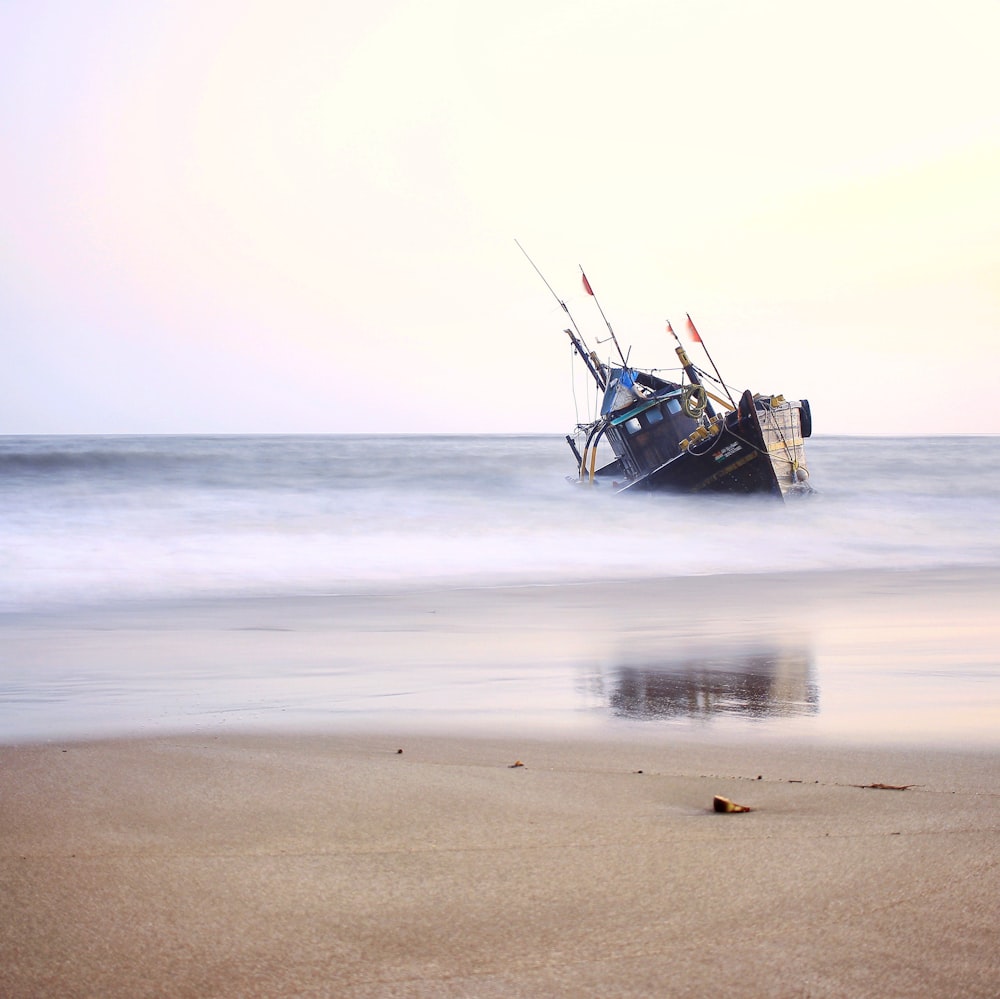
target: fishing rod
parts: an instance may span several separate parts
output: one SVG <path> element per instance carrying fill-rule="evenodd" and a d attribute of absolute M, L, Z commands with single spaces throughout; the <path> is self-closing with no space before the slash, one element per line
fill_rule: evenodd
<path fill-rule="evenodd" d="M 624 367 L 628 368 L 628 363 L 626 358 L 621 349 L 610 323 L 605 315 L 597 297 L 581 265 L 580 266 L 581 274 L 584 291 L 593 298 L 602 318 L 603 319 L 621 359 Z"/>
<path fill-rule="evenodd" d="M 594 351 L 590 351 L 576 323 L 565 302 L 557 294 L 519 241 L 515 238 L 515 243 L 566 314 L 573 328 L 564 330 L 568 335 L 575 349 L 586 365 L 598 385 L 602 390 L 607 388 L 607 380 L 604 374 L 603 367 Z"/>

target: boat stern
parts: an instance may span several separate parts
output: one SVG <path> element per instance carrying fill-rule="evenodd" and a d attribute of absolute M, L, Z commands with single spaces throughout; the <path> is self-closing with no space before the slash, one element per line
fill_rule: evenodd
<path fill-rule="evenodd" d="M 809 481 L 809 473 L 804 444 L 804 440 L 811 435 L 811 411 L 807 400 L 787 400 L 780 396 L 757 396 L 754 401 L 766 451 L 770 460 L 782 494 L 809 493 L 813 491 Z"/>

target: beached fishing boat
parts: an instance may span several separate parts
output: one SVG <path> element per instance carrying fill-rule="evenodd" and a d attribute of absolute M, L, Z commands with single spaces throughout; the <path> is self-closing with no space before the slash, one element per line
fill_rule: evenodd
<path fill-rule="evenodd" d="M 589 350 L 576 330 L 568 329 L 570 338 L 604 395 L 599 417 L 566 436 L 577 463 L 577 479 L 582 482 L 610 481 L 617 490 L 659 490 L 688 493 L 715 492 L 771 494 L 777 497 L 811 490 L 803 440 L 811 435 L 811 413 L 808 401 L 743 391 L 737 398 L 717 375 L 712 376 L 693 365 L 683 345 L 677 340 L 678 380 L 671 380 L 654 372 L 630 366 L 622 355 L 620 365 L 604 364 Z M 598 445 L 605 440 L 616 459 L 597 468 Z M 700 343 L 700 337 L 688 316 L 686 324 Z"/>
<path fill-rule="evenodd" d="M 630 364 L 581 267 L 583 290 L 593 298 L 610 334 L 603 342 L 612 342 L 618 360 L 604 362 L 587 345 L 564 301 L 556 297 L 573 326 L 565 331 L 603 395 L 598 418 L 580 425 L 566 438 L 576 461 L 575 481 L 592 484 L 607 482 L 618 492 L 644 490 L 686 493 L 712 492 L 771 495 L 779 499 L 790 494 L 811 492 L 804 443 L 813 430 L 808 400 L 787 400 L 783 396 L 755 393 L 748 389 L 737 393 L 726 385 L 705 348 L 712 374 L 694 365 L 668 320 L 666 327 L 676 342 L 677 366 L 670 369 L 642 369 Z M 684 322 L 691 340 L 704 348 L 704 342 L 689 315 Z M 615 457 L 599 465 L 597 448 L 606 442 Z"/>

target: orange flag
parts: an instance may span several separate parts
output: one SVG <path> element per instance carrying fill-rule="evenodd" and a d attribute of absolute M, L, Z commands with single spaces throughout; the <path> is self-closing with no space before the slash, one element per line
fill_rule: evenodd
<path fill-rule="evenodd" d="M 689 314 L 686 314 L 686 322 L 688 334 L 690 335 L 692 342 L 701 343 L 703 342 L 701 337 L 691 319 Z"/>

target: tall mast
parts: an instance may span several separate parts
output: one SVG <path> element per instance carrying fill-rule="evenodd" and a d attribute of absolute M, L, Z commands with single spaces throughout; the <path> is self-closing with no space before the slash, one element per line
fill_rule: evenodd
<path fill-rule="evenodd" d="M 700 334 L 696 328 L 689 314 L 686 313 L 686 321 L 689 332 L 694 342 L 700 343 L 714 370 L 717 378 L 719 382 L 723 387 L 734 409 L 737 408 L 728 387 L 722 378 L 717 367 L 708 350 Z"/>
<path fill-rule="evenodd" d="M 669 319 L 666 322 L 666 329 L 674 338 L 677 343 L 675 350 L 683 370 L 693 384 L 702 384 L 701 379 L 695 367 L 688 356 L 684 347 L 676 333 L 673 329 Z M 715 413 L 710 400 L 706 404 L 706 409 L 710 417 L 714 417 Z"/>
<path fill-rule="evenodd" d="M 607 382 L 600 363 L 595 353 L 589 350 L 580 331 L 565 302 L 557 294 L 534 262 L 516 238 L 516 244 L 568 317 L 573 329 L 565 329 L 575 349 L 584 362 L 600 388 L 605 390 Z"/>
<path fill-rule="evenodd" d="M 594 298 L 595 303 L 608 330 L 611 338 L 618 352 L 624 368 L 629 366 L 626 358 L 621 349 L 610 323 L 604 313 L 603 310 L 581 265 L 580 266 L 583 287 L 586 293 Z"/>

